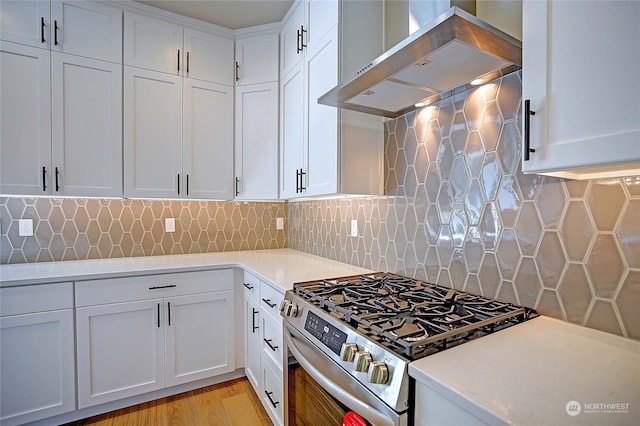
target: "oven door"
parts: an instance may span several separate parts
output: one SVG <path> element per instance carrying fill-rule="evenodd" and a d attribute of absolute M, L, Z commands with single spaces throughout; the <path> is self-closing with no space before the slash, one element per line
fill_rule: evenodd
<path fill-rule="evenodd" d="M 354 379 L 330 358 L 310 342 L 293 327 L 285 321 L 284 334 L 285 345 L 291 358 L 285 364 L 284 384 L 285 388 L 285 426 L 305 425 L 342 426 L 344 417 L 347 412 L 352 411 L 358 414 L 373 426 L 408 426 L 408 413 L 397 413 Z"/>

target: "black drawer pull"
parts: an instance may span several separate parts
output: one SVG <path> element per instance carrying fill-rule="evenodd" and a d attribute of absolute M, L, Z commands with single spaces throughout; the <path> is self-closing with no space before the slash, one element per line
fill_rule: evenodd
<path fill-rule="evenodd" d="M 262 298 L 262 301 L 267 304 L 270 308 L 273 308 L 277 306 L 276 304 L 271 303 L 271 301 L 270 299 L 266 299 Z"/>
<path fill-rule="evenodd" d="M 273 406 L 275 409 L 279 403 L 279 401 L 274 401 L 271 397 L 272 394 L 273 396 L 273 392 L 269 392 L 265 390 L 265 393 L 270 402 Z"/>
<path fill-rule="evenodd" d="M 276 352 L 278 346 L 276 346 L 272 345 L 272 339 L 266 339 L 265 337 L 264 341 L 269 347 L 272 351 Z"/>
<path fill-rule="evenodd" d="M 173 285 L 155 286 L 149 287 L 149 290 L 161 289 L 170 288 L 174 288 L 178 286 L 174 284 Z"/>
<path fill-rule="evenodd" d="M 247 283 L 243 283 L 243 286 L 248 289 L 251 290 L 255 289 L 253 288 L 255 287 Z"/>

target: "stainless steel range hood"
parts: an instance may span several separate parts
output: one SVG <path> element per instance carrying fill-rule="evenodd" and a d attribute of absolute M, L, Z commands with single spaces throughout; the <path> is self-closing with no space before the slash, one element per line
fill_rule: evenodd
<path fill-rule="evenodd" d="M 417 108 L 414 104 L 421 102 L 428 105 L 471 87 L 469 82 L 480 78 L 485 82 L 521 68 L 522 58 L 520 41 L 490 25 L 458 7 L 452 7 L 444 13 L 412 34 L 359 71 L 351 78 L 329 91 L 318 99 L 318 103 L 393 118 L 397 117 Z"/>

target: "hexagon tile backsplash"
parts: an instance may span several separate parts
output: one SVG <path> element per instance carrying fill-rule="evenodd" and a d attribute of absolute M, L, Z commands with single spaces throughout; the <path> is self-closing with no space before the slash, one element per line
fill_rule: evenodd
<path fill-rule="evenodd" d="M 0 197 L 0 264 L 68 260 L 214 252 L 288 247 L 286 230 L 276 230 L 276 217 L 282 217 L 287 225 L 287 203 L 275 202 L 233 202 L 168 200 L 43 198 Z M 18 236 L 18 219 L 33 218 L 34 237 L 22 237 Z M 164 218 L 175 218 L 175 232 L 165 233 Z"/>
<path fill-rule="evenodd" d="M 632 338 L 640 339 L 640 177 L 592 181 L 575 181 L 524 174 L 520 171 L 521 141 L 520 128 L 521 82 L 519 73 L 512 74 L 385 124 L 386 197 L 289 202 L 289 247 L 371 269 L 394 272 L 536 308 L 540 313 Z M 348 237 L 351 219 L 358 219 L 358 237 Z"/>

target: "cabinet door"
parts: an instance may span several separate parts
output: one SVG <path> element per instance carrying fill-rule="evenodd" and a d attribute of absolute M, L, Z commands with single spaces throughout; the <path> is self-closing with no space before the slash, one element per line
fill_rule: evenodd
<path fill-rule="evenodd" d="M 284 425 L 284 390 L 282 380 L 282 373 L 276 370 L 269 361 L 267 357 L 261 366 L 261 379 L 264 385 L 263 391 L 260 395 L 261 400 L 274 425 Z"/>
<path fill-rule="evenodd" d="M 237 179 L 236 198 L 241 199 L 278 199 L 278 82 L 239 86 L 236 90 L 236 175 Z"/>
<path fill-rule="evenodd" d="M 61 52 L 118 63 L 122 63 L 122 11 L 101 3 L 84 1 L 52 1 L 51 6 L 52 37 L 53 41 L 51 45 L 52 49 Z"/>
<path fill-rule="evenodd" d="M 261 83 L 272 82 L 277 82 L 278 78 L 278 57 L 279 41 L 278 34 L 268 34 L 240 39 L 236 41 L 236 59 L 237 65 L 236 86 Z"/>
<path fill-rule="evenodd" d="M 131 302 L 87 307 L 76 309 L 78 376 L 78 407 L 82 408 L 165 388 L 164 359 L 164 338 L 163 325 L 165 312 L 162 308 L 162 299 Z"/>
<path fill-rule="evenodd" d="M 49 49 L 50 45 L 50 1 L 43 1 L 5 0 L 0 2 L 0 40 L 9 41 L 40 48 Z"/>
<path fill-rule="evenodd" d="M 181 75 L 185 65 L 182 55 L 183 51 L 183 27 L 157 19 L 125 11 L 124 18 L 124 64 L 128 65 L 177 75 Z"/>
<path fill-rule="evenodd" d="M 50 79 L 50 52 L 32 47 L 3 42 L 0 45 L 0 90 L 2 94 L 0 101 L 0 194 L 37 195 L 51 194 L 51 124 Z"/>
<path fill-rule="evenodd" d="M 53 52 L 52 58 L 52 153 L 54 172 L 58 171 L 58 176 L 54 178 L 53 193 L 71 196 L 122 197 L 122 65 Z M 59 192 L 55 184 L 56 178 L 59 185 Z"/>
<path fill-rule="evenodd" d="M 281 76 L 287 75 L 304 56 L 304 50 L 301 44 L 300 33 L 301 29 L 304 25 L 304 2 L 295 2 L 292 7 L 296 7 L 296 11 L 292 13 L 284 24 L 280 37 L 281 55 Z"/>
<path fill-rule="evenodd" d="M 535 115 L 530 116 L 530 133 L 531 147 L 530 160 L 522 162 L 523 172 L 542 172 L 570 178 L 586 178 L 597 177 L 597 168 L 605 166 L 624 167 L 624 163 L 636 163 L 636 169 L 631 174 L 638 174 L 640 129 L 640 83 L 637 76 L 640 65 L 640 28 L 637 23 L 640 12 L 640 2 L 616 2 L 615 6 L 606 2 L 524 1 L 523 6 L 523 100 L 529 100 Z"/>
<path fill-rule="evenodd" d="M 7 426 L 25 423 L 72 411 L 76 408 L 75 403 L 75 370 L 73 313 L 71 309 L 11 316 L 0 318 L 0 368 L 2 380 L 0 380 L 0 422 Z"/>
<path fill-rule="evenodd" d="M 233 290 L 226 291 L 184 296 L 165 299 L 164 307 L 167 311 L 165 324 L 166 336 L 166 380 L 167 386 L 171 386 L 235 371 L 234 303 Z"/>
<path fill-rule="evenodd" d="M 332 194 L 338 192 L 338 142 L 338 123 L 339 109 L 317 103 L 317 98 L 332 88 L 338 83 L 338 62 L 337 25 L 325 38 L 315 44 L 306 57 L 308 126 L 306 133 L 308 154 L 307 155 L 308 169 L 306 191 L 306 195 L 317 195 Z"/>
<path fill-rule="evenodd" d="M 320 42 L 331 29 L 339 23 L 339 0 L 309 0 L 307 5 L 308 21 L 308 31 L 304 39 L 309 51 L 317 49 L 316 44 Z"/>
<path fill-rule="evenodd" d="M 231 39 L 197 30 L 186 28 L 184 30 L 184 47 L 185 53 L 183 59 L 185 64 L 184 75 L 190 78 L 214 82 L 230 86 L 233 85 L 233 59 L 234 53 L 233 40 Z"/>
<path fill-rule="evenodd" d="M 185 177 L 182 181 L 182 194 L 187 197 L 194 198 L 220 199 L 225 200 L 233 198 L 233 87 L 184 78 L 183 168 Z"/>
<path fill-rule="evenodd" d="M 251 298 L 245 290 L 245 301 L 244 305 L 245 323 L 245 372 L 248 379 L 258 394 L 260 393 L 260 365 L 262 341 L 261 338 L 262 335 L 260 322 L 261 320 L 260 307 L 258 302 Z"/>
<path fill-rule="evenodd" d="M 125 178 L 125 197 L 158 197 L 175 198 L 180 196 L 179 187 L 182 159 L 181 155 L 182 115 L 182 77 L 129 67 L 124 67 L 124 156 Z"/>
<path fill-rule="evenodd" d="M 291 198 L 303 195 L 299 190 L 299 180 L 297 173 L 303 166 L 304 160 L 304 68 L 302 62 L 282 80 L 280 91 L 281 95 L 281 120 L 280 161 L 281 166 L 280 185 L 280 198 Z"/>

